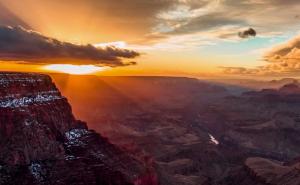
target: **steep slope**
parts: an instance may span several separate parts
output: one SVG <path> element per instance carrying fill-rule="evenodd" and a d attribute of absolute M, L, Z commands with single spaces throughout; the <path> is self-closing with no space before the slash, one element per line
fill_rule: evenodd
<path fill-rule="evenodd" d="M 156 184 L 155 174 L 150 167 L 109 143 L 107 139 L 104 138 L 92 130 L 88 130 L 86 124 L 75 119 L 71 112 L 71 108 L 66 99 L 60 93 L 49 76 L 38 74 L 16 73 L 0 73 L 0 184 L 7 185 L 21 184 L 32 185 L 48 184 L 71 185 L 87 184 L 112 185 L 149 185 Z"/>

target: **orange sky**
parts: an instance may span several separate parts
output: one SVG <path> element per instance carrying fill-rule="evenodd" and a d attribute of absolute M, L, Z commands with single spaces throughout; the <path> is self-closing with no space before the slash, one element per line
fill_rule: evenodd
<path fill-rule="evenodd" d="M 239 1 L 219 0 L 122 0 L 118 1 L 100 0 L 72 0 L 72 4 L 70 0 L 0 0 L 0 9 L 5 16 L 0 17 L 0 25 L 6 25 L 15 26 L 20 25 L 29 30 L 34 30 L 48 37 L 76 44 L 84 44 L 103 45 L 103 43 L 110 43 L 118 47 L 125 48 L 139 52 L 140 56 L 133 59 L 123 59 L 128 62 L 133 61 L 138 64 L 122 67 L 106 68 L 97 73 L 101 75 L 173 75 L 196 76 L 214 76 L 223 75 L 223 67 L 231 67 L 225 72 L 240 71 L 235 68 L 247 68 L 246 74 L 255 72 L 247 69 L 255 69 L 259 66 L 268 66 L 268 62 L 261 60 L 266 52 L 275 46 L 286 42 L 298 34 L 299 24 L 296 11 L 300 4 L 291 0 L 282 2 L 278 0 L 273 1 L 267 0 L 243 0 Z M 44 71 L 43 66 L 28 64 L 16 64 L 11 61 L 1 64 L 0 69 L 5 70 L 28 71 Z M 244 38 L 239 37 L 238 33 L 248 29 L 252 26 L 257 32 L 256 37 L 248 36 Z"/>

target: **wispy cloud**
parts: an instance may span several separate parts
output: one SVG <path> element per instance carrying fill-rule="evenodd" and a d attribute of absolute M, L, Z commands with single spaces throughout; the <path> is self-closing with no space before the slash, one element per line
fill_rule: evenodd
<path fill-rule="evenodd" d="M 182 35 L 187 35 L 198 34 L 201 32 L 219 32 L 215 36 L 216 41 L 221 38 L 228 40 L 238 40 L 239 38 L 237 33 L 243 29 L 251 27 L 256 30 L 260 37 L 262 33 L 269 36 L 272 33 L 284 32 L 288 27 L 290 31 L 298 30 L 299 17 L 298 12 L 300 5 L 298 0 L 201 0 L 124 0 L 121 2 L 109 0 L 96 0 L 74 1 L 74 6 L 69 6 L 69 0 L 44 0 L 35 2 L 51 4 L 51 8 L 42 8 L 47 6 L 41 6 L 41 14 L 46 14 L 42 17 L 49 17 L 45 15 L 54 12 L 50 9 L 57 7 L 65 12 L 72 13 L 84 10 L 87 18 L 93 22 L 93 27 L 102 29 L 91 29 L 81 34 L 85 37 L 92 38 L 86 35 L 111 34 L 111 28 L 123 28 L 121 29 L 114 29 L 114 36 L 119 39 L 136 44 L 151 45 L 171 40 L 170 38 Z M 239 29 L 233 30 L 229 34 L 229 30 L 221 30 L 225 27 L 234 27 Z M 61 23 L 68 23 L 69 20 L 62 20 L 67 16 L 61 16 Z M 62 25 L 63 28 L 70 29 L 66 26 Z M 127 34 L 130 39 L 126 40 Z M 24 0 L 26 3 L 30 0 Z M 58 15 L 63 12 L 57 12 Z M 2 18 L 0 15 L 0 23 Z"/>
<path fill-rule="evenodd" d="M 287 26 L 290 32 L 296 32 L 299 28 L 299 20 L 296 19 L 297 11 L 300 7 L 300 4 L 293 0 L 284 1 L 278 0 L 243 0 L 239 1 L 233 0 L 202 0 L 198 1 L 190 0 L 185 0 L 179 1 L 174 0 L 172 4 L 161 9 L 153 14 L 155 21 L 151 23 L 152 27 L 145 35 L 144 39 L 139 40 L 134 44 L 151 45 L 168 45 L 172 42 L 180 37 L 189 37 L 193 34 L 195 42 L 200 46 L 207 44 L 216 43 L 220 41 L 238 42 L 246 38 L 255 36 L 259 38 L 265 38 L 276 37 L 286 31 Z M 187 44 L 183 41 L 182 43 L 176 42 L 180 45 L 183 46 Z M 276 15 L 276 19 L 274 19 L 274 15 Z M 204 36 L 208 36 L 204 40 Z"/>

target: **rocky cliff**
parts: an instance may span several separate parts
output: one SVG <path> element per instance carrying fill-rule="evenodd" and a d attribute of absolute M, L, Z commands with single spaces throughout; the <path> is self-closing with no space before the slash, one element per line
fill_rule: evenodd
<path fill-rule="evenodd" d="M 62 96 L 49 76 L 40 74 L 16 73 L 0 73 L 0 184 L 11 185 L 18 184 L 31 185 L 50 184 L 62 185 L 66 184 L 71 185 L 89 184 L 110 185 L 152 185 L 156 184 L 156 177 L 151 167 L 120 149 L 113 145 L 106 139 L 92 130 L 89 131 L 85 123 L 75 119 L 72 113 L 71 108 L 66 98 Z"/>
<path fill-rule="evenodd" d="M 236 169 L 232 171 L 231 175 L 224 179 L 220 184 L 221 185 L 252 185 L 300 185 L 300 176 L 299 169 L 300 171 L 299 165 L 300 166 L 299 160 L 294 161 L 289 163 L 280 162 L 280 161 L 263 158 L 257 157 L 251 157 L 246 160 L 243 167 Z"/>

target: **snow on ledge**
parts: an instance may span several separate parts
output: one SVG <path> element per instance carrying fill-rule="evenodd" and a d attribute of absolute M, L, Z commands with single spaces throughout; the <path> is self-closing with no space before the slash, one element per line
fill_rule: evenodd
<path fill-rule="evenodd" d="M 84 142 L 80 140 L 80 138 L 90 133 L 87 129 L 79 129 L 75 128 L 77 129 L 73 129 L 65 133 L 65 138 L 66 136 L 67 142 L 65 144 L 70 147 L 71 146 L 84 146 L 85 144 Z"/>
<path fill-rule="evenodd" d="M 89 133 L 89 131 L 85 129 L 73 129 L 65 133 L 66 138 L 70 141 L 71 140 L 77 139 Z"/>
<path fill-rule="evenodd" d="M 31 104 L 48 102 L 51 101 L 61 99 L 63 99 L 63 97 L 59 95 L 49 94 L 38 94 L 34 96 L 32 96 L 17 98 L 10 97 L 2 99 L 2 101 L 0 98 L 0 107 L 3 108 L 12 108 L 23 107 Z"/>

